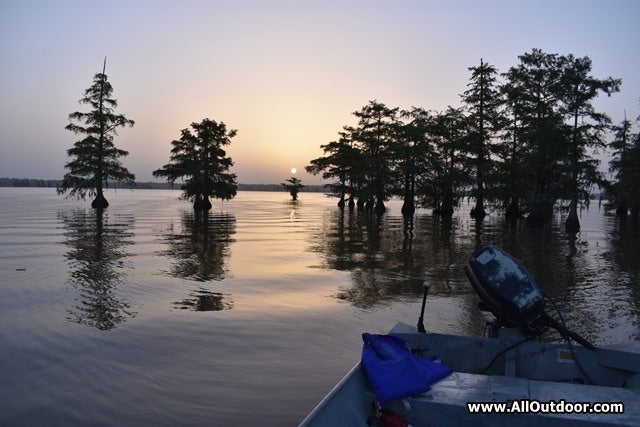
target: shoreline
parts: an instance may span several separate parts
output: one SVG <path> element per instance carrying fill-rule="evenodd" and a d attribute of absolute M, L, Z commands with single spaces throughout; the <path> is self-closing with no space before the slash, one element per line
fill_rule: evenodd
<path fill-rule="evenodd" d="M 0 180 L 0 187 L 29 188 L 56 188 L 62 180 L 48 179 L 14 178 L 1 177 Z M 180 191 L 180 187 L 183 183 L 175 183 L 173 186 L 166 182 L 136 182 L 136 187 L 130 190 L 141 189 L 175 190 Z M 238 184 L 238 191 L 285 191 L 281 184 Z M 299 192 L 327 192 L 325 185 L 307 185 Z M 129 189 L 131 188 L 115 183 L 107 188 L 112 189 Z"/>

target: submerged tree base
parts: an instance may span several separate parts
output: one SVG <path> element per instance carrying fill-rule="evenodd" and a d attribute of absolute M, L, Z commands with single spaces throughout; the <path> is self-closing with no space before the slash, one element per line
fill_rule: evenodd
<path fill-rule="evenodd" d="M 108 208 L 109 204 L 105 197 L 101 194 L 98 194 L 91 204 L 91 207 L 95 209 L 103 209 Z"/>
<path fill-rule="evenodd" d="M 567 218 L 565 222 L 565 231 L 568 233 L 576 233 L 580 231 L 580 225 L 577 210 L 577 200 L 573 199 L 570 204 L 569 209 L 569 213 Z"/>
<path fill-rule="evenodd" d="M 414 215 L 415 211 L 415 204 L 411 201 L 405 201 L 401 209 L 401 213 L 402 213 L 404 217 L 411 217 Z"/>
<path fill-rule="evenodd" d="M 580 224 L 578 219 L 576 218 L 568 217 L 565 223 L 565 231 L 568 233 L 578 233 L 580 230 Z"/>
<path fill-rule="evenodd" d="M 207 211 L 211 209 L 212 205 L 208 198 L 201 198 L 199 197 L 194 200 L 194 204 L 193 206 L 195 211 Z"/>
<path fill-rule="evenodd" d="M 628 207 L 624 205 L 621 205 L 616 208 L 615 215 L 618 217 L 623 217 L 627 216 L 628 211 Z"/>
<path fill-rule="evenodd" d="M 519 205 L 516 201 L 512 201 L 507 207 L 505 213 L 506 218 L 511 220 L 518 219 L 522 217 L 523 213 L 520 209 Z"/>
<path fill-rule="evenodd" d="M 453 207 L 441 207 L 439 208 L 435 208 L 433 211 L 434 214 L 443 218 L 448 219 L 446 218 L 451 219 L 452 215 L 453 215 L 454 211 Z"/>
<path fill-rule="evenodd" d="M 534 210 L 532 210 L 529 214 L 526 219 L 526 224 L 530 227 L 541 227 L 544 225 L 545 221 L 544 217 L 542 213 Z"/>
<path fill-rule="evenodd" d="M 477 207 L 472 208 L 470 214 L 470 216 L 476 219 L 483 219 L 487 214 L 483 207 L 479 207 L 475 206 Z"/>

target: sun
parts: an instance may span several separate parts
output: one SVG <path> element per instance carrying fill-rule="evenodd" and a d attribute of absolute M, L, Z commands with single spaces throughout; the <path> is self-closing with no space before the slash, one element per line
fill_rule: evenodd
<path fill-rule="evenodd" d="M 294 166 L 293 169 L 292 167 L 290 171 L 291 173 L 292 174 L 296 174 L 297 170 Z"/>

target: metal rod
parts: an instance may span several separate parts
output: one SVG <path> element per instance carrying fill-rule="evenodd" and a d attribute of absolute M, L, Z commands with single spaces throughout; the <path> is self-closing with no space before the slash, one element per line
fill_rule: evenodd
<path fill-rule="evenodd" d="M 417 326 L 419 332 L 423 333 L 427 333 L 426 332 L 424 325 L 424 313 L 426 304 L 426 300 L 428 292 L 430 285 L 428 281 L 424 281 L 423 284 L 423 295 L 421 311 Z"/>

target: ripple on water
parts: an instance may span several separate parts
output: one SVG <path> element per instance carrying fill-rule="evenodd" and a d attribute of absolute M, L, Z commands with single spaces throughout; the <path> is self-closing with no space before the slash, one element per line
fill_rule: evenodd
<path fill-rule="evenodd" d="M 582 233 L 571 239 L 564 232 L 561 218 L 539 231 L 530 230 L 521 222 L 510 224 L 494 211 L 480 224 L 469 217 L 466 203 L 449 223 L 420 208 L 410 224 L 400 216 L 400 202 L 391 200 L 383 218 L 359 211 L 338 210 L 335 199 L 303 192 L 297 204 L 290 203 L 288 193 L 240 192 L 234 201 L 217 203 L 206 218 L 195 217 L 188 203 L 177 201 L 177 191 L 109 191 L 110 206 L 100 218 L 87 204 L 55 197 L 55 191 L 0 189 L 0 379 L 0 425 L 152 425 L 161 426 L 227 424 L 295 425 L 359 358 L 362 332 L 384 333 L 398 321 L 415 324 L 421 303 L 422 282 L 427 279 L 432 283 L 425 322 L 432 331 L 478 335 L 485 320 L 476 307 L 477 298 L 461 270 L 471 251 L 489 241 L 503 247 L 524 263 L 539 284 L 558 300 L 572 329 L 599 344 L 638 337 L 640 296 L 637 285 L 640 268 L 637 253 L 638 232 L 593 209 L 581 212 Z"/>

